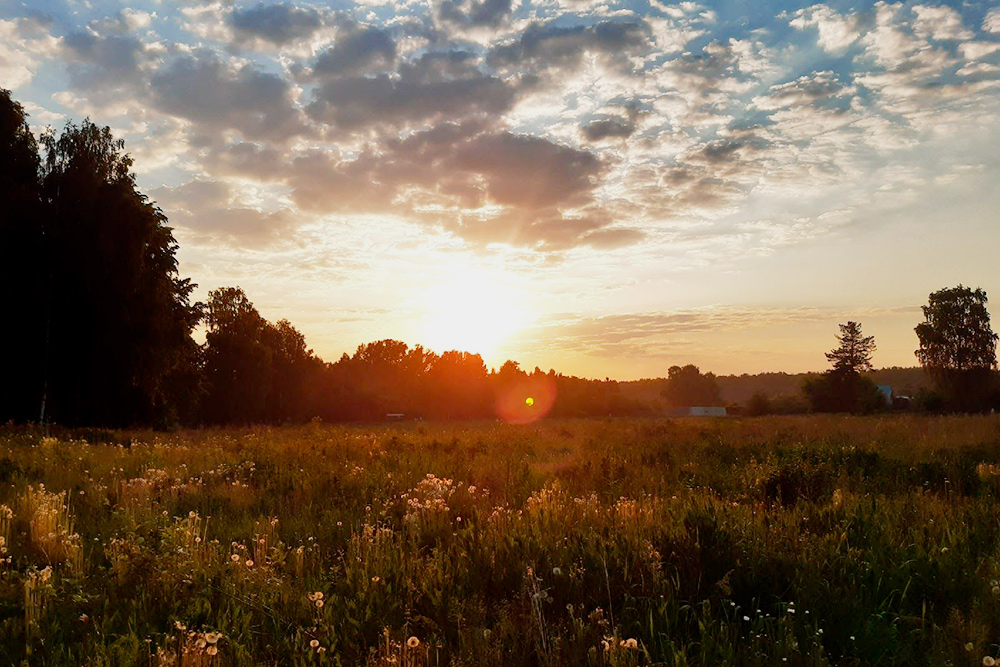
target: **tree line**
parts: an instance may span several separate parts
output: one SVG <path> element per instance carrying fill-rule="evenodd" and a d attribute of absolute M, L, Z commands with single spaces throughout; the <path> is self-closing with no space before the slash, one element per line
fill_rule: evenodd
<path fill-rule="evenodd" d="M 304 337 L 289 321 L 267 322 L 239 286 L 211 290 L 205 303 L 191 301 L 195 284 L 178 273 L 177 243 L 162 211 L 138 190 L 124 142 L 88 120 L 36 138 L 30 130 L 24 108 L 0 88 L 0 306 L 8 316 L 0 334 L 3 374 L 0 383 L 0 421 L 53 422 L 69 425 L 127 426 L 136 425 L 279 423 L 319 418 L 332 421 L 381 419 L 390 413 L 409 417 L 476 418 L 492 416 L 513 391 L 523 410 L 546 404 L 546 396 L 560 396 L 558 404 L 544 406 L 552 415 L 635 414 L 647 408 L 620 395 L 617 383 L 588 380 L 535 369 L 529 374 L 511 360 L 497 371 L 488 371 L 480 355 L 455 350 L 439 354 L 392 339 L 369 343 L 329 364 L 309 350 Z M 200 323 L 206 327 L 206 343 L 198 345 L 191 334 Z"/>
<path fill-rule="evenodd" d="M 179 274 L 176 253 L 178 246 L 164 213 L 138 189 L 124 142 L 88 120 L 34 137 L 22 106 L 0 88 L 0 305 L 7 316 L 0 330 L 0 422 L 53 422 L 73 426 L 284 423 L 320 418 L 329 421 L 384 419 L 388 415 L 450 419 L 499 417 L 526 422 L 537 416 L 643 415 L 657 413 L 660 407 L 623 390 L 623 383 L 577 378 L 535 368 L 529 373 L 510 360 L 497 370 L 488 370 L 480 355 L 459 351 L 435 352 L 390 339 L 365 344 L 331 364 L 309 350 L 305 338 L 289 321 L 267 322 L 239 286 L 211 290 L 205 303 L 191 300 L 196 285 Z M 941 409 L 982 410 L 996 404 L 995 336 L 990 329 L 984 291 L 960 287 L 933 294 L 917 333 L 921 343 L 918 357 L 938 383 Z M 865 376 L 875 344 L 851 321 L 841 327 L 840 346 L 828 355 L 833 368 L 804 388 L 814 410 L 866 411 L 876 404 L 877 390 Z M 722 404 L 715 376 L 690 365 L 670 367 L 662 389 L 662 401 L 672 406 Z M 206 328 L 206 343 L 198 345 L 192 334 L 200 324 Z"/>

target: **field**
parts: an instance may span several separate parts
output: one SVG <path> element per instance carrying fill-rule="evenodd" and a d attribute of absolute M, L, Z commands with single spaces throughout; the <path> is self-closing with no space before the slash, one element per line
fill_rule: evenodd
<path fill-rule="evenodd" d="M 611 420 L 547 421 L 524 427 L 485 423 L 286 427 L 165 433 L 0 431 L 0 665 L 540 665 L 981 665 L 1000 652 L 1000 417 L 830 417 L 726 420 Z"/>

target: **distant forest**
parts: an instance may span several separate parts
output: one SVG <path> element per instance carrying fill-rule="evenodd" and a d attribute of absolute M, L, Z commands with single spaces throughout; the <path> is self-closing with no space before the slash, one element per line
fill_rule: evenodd
<path fill-rule="evenodd" d="M 716 377 L 723 404 L 733 406 L 745 406 L 755 394 L 760 394 L 772 399 L 793 399 L 801 397 L 803 386 L 807 380 L 819 377 L 822 373 L 816 372 L 792 374 L 779 372 L 767 372 L 758 374 L 725 375 Z M 891 386 L 895 395 L 915 397 L 932 389 L 932 379 L 922 367 L 889 367 L 865 373 L 875 384 Z M 654 406 L 668 407 L 664 402 L 663 392 L 666 382 L 665 378 L 655 378 L 620 383 L 622 394 L 630 399 Z"/>
<path fill-rule="evenodd" d="M 735 412 L 800 412 L 808 409 L 801 392 L 811 392 L 811 408 L 853 412 L 888 408 L 874 385 L 891 384 L 898 394 L 926 393 L 930 382 L 923 369 L 899 368 L 871 371 L 869 350 L 875 347 L 854 322 L 840 349 L 828 354 L 836 368 L 823 374 L 769 374 L 716 377 L 693 366 L 671 367 L 666 378 L 628 382 L 583 379 L 541 369 L 525 370 L 512 360 L 490 371 L 479 355 L 460 351 L 434 352 L 391 339 L 368 343 L 330 364 L 314 354 L 292 322 L 267 322 L 239 286 L 212 290 L 205 302 L 191 302 L 194 283 L 178 274 L 176 241 L 164 213 L 138 189 L 124 142 L 87 120 L 35 138 L 22 107 L 0 88 L 0 305 L 7 317 L 0 331 L 0 423 L 11 421 L 100 427 L 280 423 L 312 420 L 347 421 L 411 418 L 461 419 L 498 417 L 525 423 L 541 416 L 651 416 L 679 406 L 728 406 Z M 961 288 L 947 292 L 978 298 L 985 314 L 985 294 Z M 983 353 L 985 372 L 992 373 L 995 356 L 992 347 Z M 191 334 L 201 324 L 207 331 L 205 344 L 197 344 Z M 996 335 L 986 330 L 984 341 L 995 346 Z"/>

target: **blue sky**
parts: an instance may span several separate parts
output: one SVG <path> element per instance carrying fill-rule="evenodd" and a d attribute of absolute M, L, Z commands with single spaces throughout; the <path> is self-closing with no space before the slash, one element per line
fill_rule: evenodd
<path fill-rule="evenodd" d="M 113 128 L 134 155 L 140 186 L 163 207 L 179 239 L 182 272 L 198 282 L 200 296 L 216 286 L 240 284 L 269 319 L 289 318 L 327 360 L 368 340 L 391 337 L 441 350 L 454 347 L 481 351 L 492 366 L 508 358 L 588 376 L 628 378 L 661 375 L 670 364 L 694 362 L 716 373 L 822 369 L 838 322 L 858 319 L 879 344 L 876 365 L 913 365 L 920 305 L 932 290 L 961 283 L 982 287 L 999 299 L 1000 197 L 1000 9 L 988 3 L 806 3 L 561 0 L 429 0 L 320 3 L 160 2 L 88 2 L 0 2 L 0 83 L 24 103 L 37 130 L 88 117 Z"/>

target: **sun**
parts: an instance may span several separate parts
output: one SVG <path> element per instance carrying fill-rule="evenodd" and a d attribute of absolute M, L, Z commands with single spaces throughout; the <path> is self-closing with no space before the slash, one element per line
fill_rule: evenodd
<path fill-rule="evenodd" d="M 428 348 L 437 352 L 456 350 L 480 354 L 486 361 L 497 362 L 494 358 L 504 344 L 524 327 L 529 319 L 525 295 L 511 276 L 468 267 L 457 267 L 444 275 L 440 282 L 430 287 L 422 298 L 424 312 L 421 341 Z"/>

